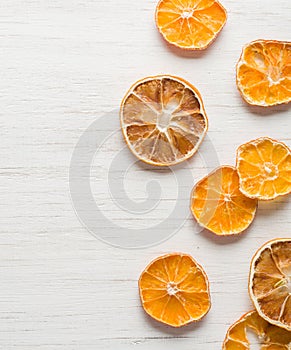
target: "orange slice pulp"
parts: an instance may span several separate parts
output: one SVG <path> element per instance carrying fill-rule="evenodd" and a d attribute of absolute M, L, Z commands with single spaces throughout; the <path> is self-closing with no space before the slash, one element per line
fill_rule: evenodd
<path fill-rule="evenodd" d="M 243 52 L 237 65 L 237 82 L 238 88 L 246 102 L 252 105 L 262 106 L 266 107 L 291 102 L 291 42 L 282 42 L 270 40 L 258 40 L 248 44 L 243 48 Z"/>
<path fill-rule="evenodd" d="M 214 40 L 222 29 L 227 19 L 227 14 L 225 9 L 218 1 L 210 0 L 161 0 L 158 5 L 156 11 L 156 23 L 159 31 L 167 42 L 179 48 L 191 50 L 199 50 L 207 48 Z"/>
<path fill-rule="evenodd" d="M 257 311 L 253 311 L 248 313 L 230 327 L 227 333 L 222 350 L 249 350 L 253 349 L 270 350 L 289 350 L 291 347 L 291 333 L 285 330 L 270 324 L 258 315 Z"/>
<path fill-rule="evenodd" d="M 157 76 L 153 77 L 149 77 L 139 81 L 131 87 L 122 102 L 120 112 L 121 126 L 125 140 L 129 148 L 140 160 L 153 165 L 162 166 L 167 166 L 174 165 L 186 160 L 195 154 L 207 131 L 208 127 L 208 121 L 201 97 L 199 91 L 189 83 L 180 78 L 169 76 Z"/>
<path fill-rule="evenodd" d="M 139 283 L 139 288 L 141 300 L 144 310 L 152 317 L 158 321 L 174 327 L 180 327 L 193 322 L 198 321 L 207 314 L 211 306 L 208 279 L 202 267 L 189 255 L 175 253 L 162 256 L 155 260 L 145 269 L 140 278 Z"/>
<path fill-rule="evenodd" d="M 226 166 L 219 168 L 201 180 L 193 189 L 191 197 L 191 211 L 199 224 L 217 235 L 232 235 L 240 233 L 246 229 L 252 222 L 256 213 L 257 201 L 249 198 L 240 192 L 239 187 L 239 180 L 237 172 L 234 167 Z"/>
<path fill-rule="evenodd" d="M 256 198 L 262 200 L 271 200 L 281 195 L 285 195 L 291 192 L 291 153 L 289 148 L 284 143 L 273 140 L 267 137 L 263 137 L 244 144 L 238 148 L 237 155 L 237 169 L 240 180 L 240 190 L 247 196 L 251 198 Z"/>
<path fill-rule="evenodd" d="M 267 243 L 256 253 L 252 261 L 251 266 L 249 280 L 249 290 L 250 296 L 260 316 L 270 323 L 288 330 L 291 331 L 291 238 L 285 239 L 277 239 Z"/>

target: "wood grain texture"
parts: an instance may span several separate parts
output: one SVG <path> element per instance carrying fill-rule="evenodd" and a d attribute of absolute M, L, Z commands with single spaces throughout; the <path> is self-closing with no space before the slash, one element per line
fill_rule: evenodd
<path fill-rule="evenodd" d="M 290 129 L 290 110 L 287 106 L 264 110 L 247 107 L 235 87 L 235 65 L 244 44 L 258 38 L 290 40 L 290 0 L 240 1 L 222 0 L 229 13 L 227 25 L 214 44 L 206 51 L 191 57 L 169 48 L 157 33 L 153 19 L 156 0 L 121 1 L 107 0 L 12 0 L 0 3 L 0 48 L 1 68 L 0 91 L 1 116 L 0 201 L 1 205 L 0 274 L 0 348 L 5 350 L 28 349 L 56 350 L 131 349 L 173 350 L 178 349 L 219 350 L 229 325 L 252 308 L 247 292 L 248 267 L 255 250 L 266 241 L 275 237 L 290 237 L 291 200 L 286 197 L 271 203 L 260 203 L 257 219 L 246 234 L 237 239 L 216 239 L 206 232 L 196 233 L 193 219 L 189 215 L 178 233 L 163 243 L 147 249 L 129 250 L 114 248 L 96 239 L 81 225 L 73 210 L 69 192 L 68 175 L 72 152 L 81 134 L 99 116 L 112 111 L 115 116 L 123 96 L 132 83 L 144 76 L 165 73 L 181 76 L 195 85 L 202 94 L 210 124 L 208 138 L 201 147 L 200 155 L 190 161 L 194 182 L 185 184 L 190 190 L 194 184 L 206 171 L 203 159 L 208 153 L 210 143 L 214 146 L 220 164 L 234 164 L 236 146 L 250 139 L 265 135 L 282 140 L 291 146 Z M 201 323 L 178 330 L 173 330 L 150 320 L 142 311 L 138 295 L 137 280 L 145 265 L 158 255 L 172 251 L 181 251 L 192 254 L 205 269 L 210 279 L 213 306 L 208 316 Z M 108 165 L 123 144 L 120 133 L 115 135 L 96 156 L 94 170 L 96 200 L 109 218 L 127 227 L 146 227 L 166 218 L 176 199 L 177 189 L 172 174 L 160 174 L 159 181 L 162 192 L 162 199 L 156 209 L 149 212 L 146 217 L 131 214 L 114 205 L 106 187 Z M 133 163 L 125 178 L 125 188 L 131 200 L 143 200 L 146 196 L 146 184 L 152 177 L 152 172 Z M 129 162 L 133 162 L 132 156 L 128 155 Z M 117 173 L 116 178 L 125 175 Z"/>

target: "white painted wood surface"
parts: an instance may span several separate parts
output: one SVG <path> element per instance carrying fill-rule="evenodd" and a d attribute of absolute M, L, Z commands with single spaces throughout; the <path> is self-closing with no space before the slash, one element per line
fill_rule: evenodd
<path fill-rule="evenodd" d="M 10 0 L 0 2 L 0 41 L 1 75 L 0 83 L 1 145 L 0 174 L 1 178 L 0 301 L 0 348 L 7 350 L 101 349 L 204 350 L 219 350 L 229 324 L 252 308 L 247 292 L 248 267 L 252 255 L 259 246 L 273 237 L 290 237 L 290 198 L 286 197 L 271 203 L 260 203 L 257 219 L 247 233 L 237 239 L 217 239 L 205 232 L 198 233 L 190 215 L 179 232 L 165 242 L 146 249 L 130 250 L 115 248 L 100 241 L 88 233 L 76 216 L 70 199 L 68 178 L 70 159 L 76 143 L 88 126 L 104 113 L 116 111 L 124 94 L 131 84 L 144 76 L 162 73 L 169 73 L 183 77 L 198 87 L 203 96 L 210 123 L 208 138 L 200 150 L 201 158 L 206 157 L 210 143 L 214 144 L 220 164 L 234 164 L 236 146 L 250 139 L 265 135 L 280 139 L 291 146 L 290 130 L 291 122 L 288 106 L 267 110 L 247 107 L 238 94 L 235 84 L 235 65 L 244 44 L 258 38 L 290 40 L 290 0 L 268 0 L 222 1 L 229 13 L 227 25 L 215 43 L 206 51 L 192 57 L 183 55 L 167 47 L 156 31 L 153 19 L 156 1 L 152 0 L 106 0 Z M 210 278 L 213 305 L 210 313 L 201 323 L 178 330 L 173 330 L 150 320 L 142 311 L 138 297 L 137 280 L 142 269 L 156 256 L 170 251 L 182 251 L 192 254 L 204 267 Z M 126 227 L 146 227 L 167 219 L 168 212 L 175 203 L 177 189 L 170 173 L 158 176 L 163 197 L 157 208 L 149 212 L 146 217 L 131 214 L 115 206 L 106 188 L 107 166 L 124 143 L 118 133 L 96 156 L 96 185 L 97 201 L 110 219 Z M 153 171 L 134 164 L 125 178 L 125 188 L 131 200 L 143 200 L 147 197 L 145 184 L 151 179 Z M 189 162 L 193 172 L 193 183 L 184 184 L 190 191 L 194 182 L 207 172 L 198 155 Z M 210 169 L 215 160 L 205 161 Z M 133 162 L 132 156 L 128 155 L 129 162 Z"/>

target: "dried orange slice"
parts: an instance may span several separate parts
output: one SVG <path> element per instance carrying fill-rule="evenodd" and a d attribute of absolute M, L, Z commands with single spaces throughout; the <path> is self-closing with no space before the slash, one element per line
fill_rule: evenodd
<path fill-rule="evenodd" d="M 238 88 L 246 102 L 252 105 L 265 106 L 265 107 L 291 102 L 291 43 L 267 40 L 258 40 L 248 44 L 243 48 L 243 52 L 237 65 L 237 82 Z"/>
<path fill-rule="evenodd" d="M 252 260 L 249 279 L 249 290 L 250 296 L 260 316 L 270 323 L 288 330 L 291 331 L 291 238 L 285 239 L 277 239 L 269 242 L 259 249 Z"/>
<path fill-rule="evenodd" d="M 257 201 L 249 198 L 240 192 L 239 187 L 239 180 L 237 172 L 234 167 L 224 166 L 217 169 L 197 183 L 192 191 L 191 200 L 191 211 L 199 224 L 219 236 L 226 235 L 232 235 L 240 233 L 246 229 L 252 222 L 255 216 L 257 205 Z"/>
<path fill-rule="evenodd" d="M 223 346 L 223 350 L 248 350 L 252 349 L 271 350 L 287 350 L 291 349 L 291 333 L 283 329 L 270 324 L 260 317 L 256 311 L 253 311 L 248 313 L 230 327 L 227 333 Z"/>
<path fill-rule="evenodd" d="M 211 305 L 208 279 L 205 272 L 190 255 L 179 253 L 174 253 L 160 257 L 155 260 L 145 269 L 140 278 L 139 283 L 139 288 L 141 300 L 144 310 L 152 317 L 158 321 L 174 327 L 180 327 L 193 322 L 198 321 L 208 313 Z"/>
<path fill-rule="evenodd" d="M 227 18 L 227 14 L 225 9 L 218 1 L 210 0 L 161 0 L 157 6 L 156 13 L 156 23 L 159 31 L 167 42 L 179 48 L 191 50 L 199 50 L 207 48 L 214 40 L 222 29 L 226 22 Z"/>
<path fill-rule="evenodd" d="M 289 148 L 284 143 L 273 140 L 267 137 L 263 137 L 244 144 L 239 147 L 237 151 L 237 169 L 240 180 L 240 190 L 247 196 L 251 198 L 256 198 L 262 200 L 270 200 L 282 195 L 285 195 L 291 192 L 291 153 Z"/>
<path fill-rule="evenodd" d="M 199 91 L 189 83 L 180 78 L 165 75 L 146 78 L 135 83 L 128 92 L 122 102 L 120 114 L 122 130 L 127 144 L 130 150 L 141 160 L 152 165 L 163 166 L 169 166 L 182 162 L 194 155 L 202 141 L 208 129 L 208 122 L 201 97 Z"/>

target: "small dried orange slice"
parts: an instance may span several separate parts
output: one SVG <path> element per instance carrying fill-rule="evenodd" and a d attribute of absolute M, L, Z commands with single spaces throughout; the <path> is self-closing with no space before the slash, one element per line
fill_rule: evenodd
<path fill-rule="evenodd" d="M 180 78 L 165 75 L 146 78 L 135 83 L 127 93 L 122 102 L 120 111 L 121 125 L 125 140 L 130 150 L 141 160 L 152 165 L 163 166 L 168 166 L 176 164 L 186 160 L 194 155 L 202 141 L 208 129 L 208 122 L 201 97 L 199 91 L 189 83 Z"/>
<path fill-rule="evenodd" d="M 247 196 L 251 198 L 256 198 L 262 200 L 270 200 L 282 195 L 285 195 L 291 192 L 291 151 L 284 143 L 273 140 L 267 137 L 263 137 L 244 144 L 239 147 L 237 151 L 237 169 L 240 180 L 240 190 Z"/>
<path fill-rule="evenodd" d="M 285 239 L 277 239 L 269 242 L 259 249 L 252 260 L 249 279 L 249 290 L 250 296 L 260 316 L 270 323 L 288 330 L 291 331 L 291 238 Z"/>
<path fill-rule="evenodd" d="M 291 102 L 291 42 L 284 42 L 268 40 L 258 40 L 248 44 L 243 48 L 243 52 L 237 65 L 237 82 L 238 88 L 246 102 L 252 105 L 265 106 L 265 107 Z"/>
<path fill-rule="evenodd" d="M 196 184 L 192 192 L 191 199 L 191 210 L 195 218 L 199 224 L 219 236 L 239 234 L 248 228 L 255 216 L 257 207 L 257 201 L 249 198 L 240 192 L 239 187 L 239 180 L 237 172 L 233 167 L 227 166 L 223 166 L 211 173 Z"/>
<path fill-rule="evenodd" d="M 180 327 L 193 322 L 198 321 L 204 317 L 208 312 L 211 305 L 208 279 L 203 269 L 190 255 L 179 253 L 173 253 L 158 258 L 152 262 L 142 273 L 139 281 L 139 288 L 141 300 L 144 310 L 152 317 L 158 321 L 173 327 Z"/>
<path fill-rule="evenodd" d="M 207 48 L 214 40 L 222 29 L 226 22 L 227 18 L 227 14 L 225 9 L 218 1 L 210 0 L 161 0 L 157 6 L 156 13 L 156 23 L 159 31 L 167 42 L 179 48 L 191 50 L 199 50 Z"/>
<path fill-rule="evenodd" d="M 283 329 L 270 324 L 258 315 L 257 311 L 251 311 L 245 315 L 230 327 L 227 333 L 222 350 L 249 350 L 253 349 L 270 350 L 287 350 L 291 349 L 291 333 Z"/>

